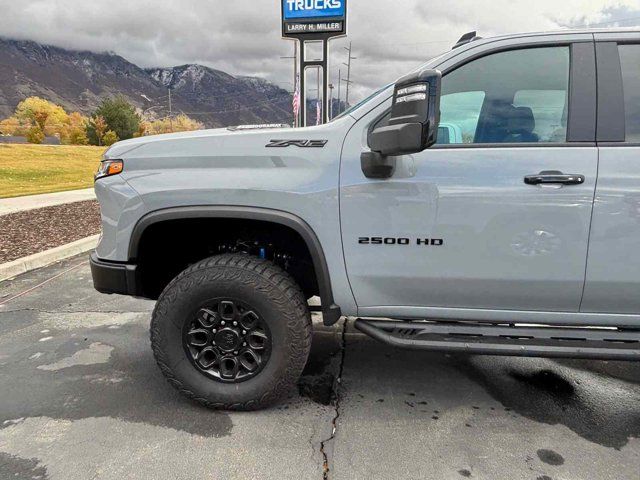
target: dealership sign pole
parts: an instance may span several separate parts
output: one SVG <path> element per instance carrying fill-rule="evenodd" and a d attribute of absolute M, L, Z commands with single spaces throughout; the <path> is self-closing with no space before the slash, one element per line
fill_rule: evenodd
<path fill-rule="evenodd" d="M 299 43 L 299 90 L 301 98 L 299 104 L 301 126 L 307 126 L 306 79 L 306 68 L 319 68 L 323 71 L 322 94 L 323 105 L 322 112 L 323 124 L 329 120 L 329 101 L 328 96 L 329 74 L 328 67 L 329 39 L 347 35 L 347 0 L 281 0 L 282 12 L 282 38 L 293 39 Z M 321 58 L 312 58 L 312 47 L 321 44 Z M 321 94 L 318 90 L 318 99 Z"/>

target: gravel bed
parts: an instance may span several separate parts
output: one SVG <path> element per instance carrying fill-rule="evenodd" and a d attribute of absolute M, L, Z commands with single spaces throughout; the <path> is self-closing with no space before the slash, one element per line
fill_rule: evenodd
<path fill-rule="evenodd" d="M 99 205 L 95 200 L 86 201 L 48 207 L 0 216 L 0 264 L 4 263 L 37 253 L 100 233 L 101 227 Z"/>

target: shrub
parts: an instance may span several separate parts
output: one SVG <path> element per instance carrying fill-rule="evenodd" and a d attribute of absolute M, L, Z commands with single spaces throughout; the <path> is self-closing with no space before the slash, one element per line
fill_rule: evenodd
<path fill-rule="evenodd" d="M 183 114 L 181 114 L 172 119 L 166 118 L 153 121 L 149 123 L 146 134 L 148 135 L 152 135 L 176 132 L 199 130 L 204 128 L 203 124 Z"/>
<path fill-rule="evenodd" d="M 21 122 L 14 116 L 13 116 L 0 121 L 0 135 L 16 135 L 16 132 L 21 128 Z"/>
<path fill-rule="evenodd" d="M 103 137 L 102 142 L 105 146 L 110 146 L 119 141 L 118 135 L 114 132 L 114 131 L 110 130 L 105 133 Z"/>
<path fill-rule="evenodd" d="M 84 126 L 81 128 L 71 127 L 66 138 L 65 143 L 69 145 L 89 145 L 89 140 L 86 134 L 86 130 Z"/>
<path fill-rule="evenodd" d="M 39 125 L 35 125 L 27 131 L 26 137 L 28 142 L 34 144 L 42 144 L 45 138 L 45 135 Z"/>
<path fill-rule="evenodd" d="M 89 141 L 86 134 L 86 130 L 88 119 L 78 112 L 74 112 L 68 115 L 68 123 L 65 125 L 60 133 L 62 143 L 68 145 L 87 145 Z"/>

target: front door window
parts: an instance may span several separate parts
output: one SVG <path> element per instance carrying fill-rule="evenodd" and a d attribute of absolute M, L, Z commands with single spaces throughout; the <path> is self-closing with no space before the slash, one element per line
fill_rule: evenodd
<path fill-rule="evenodd" d="M 510 51 L 492 54 L 464 65 L 445 76 L 442 83 L 441 114 L 441 128 L 438 143 L 443 144 L 528 143 L 561 143 L 566 142 L 570 59 L 569 47 L 554 47 Z"/>

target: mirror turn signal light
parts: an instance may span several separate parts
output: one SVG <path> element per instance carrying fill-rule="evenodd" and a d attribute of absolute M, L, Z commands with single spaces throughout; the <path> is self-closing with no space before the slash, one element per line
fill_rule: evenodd
<path fill-rule="evenodd" d="M 102 161 L 94 179 L 95 180 L 109 176 L 120 174 L 123 170 L 124 165 L 122 160 L 106 160 Z"/>
<path fill-rule="evenodd" d="M 397 90 L 396 95 L 396 103 L 410 102 L 415 101 L 423 101 L 427 99 L 428 84 L 424 83 L 418 84 L 403 88 Z"/>
<path fill-rule="evenodd" d="M 427 92 L 427 89 L 428 85 L 424 83 L 420 83 L 422 84 L 418 84 L 411 86 L 399 89 L 398 88 L 397 95 L 397 96 L 401 96 L 409 94 L 424 92 Z"/>

